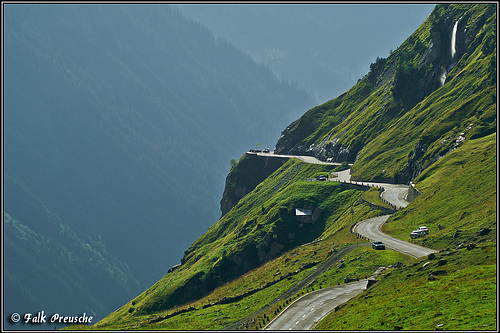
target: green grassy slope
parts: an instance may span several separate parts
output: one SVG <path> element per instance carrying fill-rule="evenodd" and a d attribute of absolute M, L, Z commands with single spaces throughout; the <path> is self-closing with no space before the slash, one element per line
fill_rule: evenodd
<path fill-rule="evenodd" d="M 496 281 L 494 265 L 496 256 L 495 195 L 488 191 L 495 185 L 496 167 L 496 134 L 470 141 L 442 159 L 420 177 L 415 185 L 423 192 L 408 208 L 395 214 L 387 225 L 386 231 L 396 236 L 416 225 L 427 224 L 432 232 L 423 244 L 439 250 L 450 248 L 451 255 L 443 252 L 424 269 L 423 264 L 429 260 L 425 258 L 419 261 L 388 251 L 382 253 L 368 248 L 356 250 L 346 258 L 346 267 L 336 266 L 318 278 L 314 284 L 288 301 L 300 296 L 304 292 L 341 283 L 346 275 L 362 277 L 369 275 L 379 266 L 389 266 L 398 261 L 406 263 L 403 269 L 394 269 L 366 294 L 351 301 L 348 306 L 332 315 L 334 319 L 322 323 L 320 329 L 392 329 L 399 327 L 407 329 L 428 329 L 458 318 L 464 312 L 464 316 L 456 326 L 448 326 L 452 329 L 476 329 L 491 324 L 492 304 L 496 304 L 492 290 Z M 358 200 L 352 200 L 353 213 L 346 209 L 342 214 L 329 214 L 323 230 L 328 230 L 321 236 L 324 240 L 315 244 L 286 251 L 283 255 L 218 288 L 202 299 L 182 306 L 155 313 L 125 316 L 116 321 L 110 316 L 94 328 L 119 329 L 127 328 L 146 329 L 220 329 L 261 309 L 275 297 L 309 273 L 321 262 L 328 258 L 332 245 L 357 242 L 349 230 L 353 223 L 377 213 L 358 203 L 361 194 L 357 193 Z M 442 206 L 449 206 L 460 216 L 467 212 L 472 212 L 463 219 L 470 228 L 470 233 L 462 226 L 463 233 L 458 238 L 453 238 L 454 228 L 443 222 L 444 229 L 438 233 L 434 220 Z M 289 182 L 290 190 L 295 191 L 299 187 L 302 193 L 320 193 L 327 186 L 339 184 L 314 183 L 306 182 L 297 177 Z M 249 329 L 259 329 L 286 306 L 287 300 L 275 304 L 271 309 L 247 323 Z M 375 311 L 364 324 L 343 319 L 352 316 L 350 310 L 366 312 Z M 298 161 L 289 161 L 282 171 L 300 165 L 306 168 L 301 175 L 316 174 L 319 166 L 308 166 Z M 263 286 L 263 289 L 230 303 L 204 307 L 228 297 L 242 295 Z M 466 179 L 477 186 L 474 190 L 460 191 L 451 197 L 445 193 L 454 193 L 454 186 L 462 184 Z M 470 205 L 464 205 L 465 200 L 476 199 L 470 204 L 477 207 L 481 201 L 490 208 L 478 207 L 477 211 L 487 212 L 476 219 Z M 447 270 L 447 275 L 438 276 L 438 280 L 426 282 L 429 274 L 438 270 Z M 150 321 L 173 313 L 182 309 L 191 310 L 154 323 Z M 269 202 L 280 201 L 289 193 L 276 191 Z M 461 311 L 463 301 L 472 307 L 477 306 L 480 312 Z M 123 308 L 127 312 L 130 307 L 141 306 L 139 297 Z M 433 311 L 433 321 L 425 321 L 431 307 L 438 307 L 440 311 Z M 277 284 L 270 284 L 282 275 L 293 274 Z M 391 308 L 391 318 L 381 319 L 387 307 Z M 396 301 L 391 295 L 394 287 L 402 297 Z M 460 297 L 456 305 L 446 301 L 456 295 Z M 403 308 L 394 305 L 412 301 L 412 306 Z M 478 232 L 487 227 L 492 231 L 480 237 Z M 331 196 L 322 201 L 327 207 L 335 197 Z M 466 246 L 472 242 L 478 243 L 474 249 L 468 251 Z M 436 263 L 441 259 L 448 260 L 448 264 L 440 266 Z M 329 326 L 333 322 L 345 322 L 342 326 Z M 416 325 L 419 318 L 427 323 L 423 326 Z M 241 202 L 238 206 L 245 207 L 248 203 Z M 200 241 L 196 248 L 206 245 Z M 282 178 L 275 174 L 275 181 Z M 402 239 L 409 238 L 405 232 Z M 421 299 L 427 300 L 419 305 Z"/>
<path fill-rule="evenodd" d="M 83 326 L 79 327 L 73 326 L 68 329 L 97 329 L 114 330 L 119 329 L 160 330 L 164 329 L 173 330 L 219 330 L 260 310 L 299 281 L 311 273 L 330 255 L 333 244 L 333 237 L 313 244 L 298 247 L 285 253 L 279 257 L 266 263 L 260 267 L 245 274 L 241 277 L 216 289 L 204 298 L 182 306 L 153 314 L 131 317 L 115 322 L 101 322 L 97 325 L 92 327 Z M 363 246 L 355 249 L 345 257 L 344 266 L 336 265 L 318 278 L 315 282 L 298 292 L 282 299 L 266 310 L 248 321 L 244 326 L 248 329 L 260 329 L 292 301 L 309 291 L 316 290 L 341 283 L 346 275 L 362 278 L 371 275 L 379 266 L 389 266 L 399 261 L 410 265 L 416 260 L 394 251 L 373 251 L 368 247 Z M 240 299 L 228 300 L 229 297 L 234 297 L 239 295 L 248 295 Z"/>
<path fill-rule="evenodd" d="M 497 314 L 496 307 L 496 243 L 484 243 L 472 250 L 465 248 L 441 252 L 432 261 L 425 258 L 412 264 L 386 270 L 384 277 L 370 289 L 346 303 L 337 311 L 333 312 L 316 326 L 316 330 L 491 330 L 496 331 Z M 428 279 L 432 272 L 435 280 Z"/>
<path fill-rule="evenodd" d="M 487 229 L 492 230 L 486 237 L 496 234 L 496 203 L 497 199 L 496 184 L 497 167 L 496 160 L 496 133 L 485 137 L 469 141 L 425 170 L 416 180 L 416 186 L 422 193 L 408 208 L 393 215 L 382 230 L 404 240 L 410 240 L 409 233 L 420 225 L 426 225 L 431 232 L 428 237 L 412 241 L 422 245 L 439 249 L 455 246 L 475 238 L 479 240 L 483 238 L 478 235 L 481 229 Z M 441 224 L 441 230 L 437 227 Z"/>
<path fill-rule="evenodd" d="M 419 170 L 424 169 L 440 157 L 446 154 L 457 144 L 462 144 L 458 141 L 462 133 L 464 138 L 476 138 L 496 130 L 496 85 L 491 87 L 488 75 L 491 69 L 487 65 L 491 58 L 485 58 L 477 48 L 472 56 L 476 60 L 471 62 L 458 74 L 454 77 L 447 77 L 450 81 L 412 109 L 397 121 L 389 129 L 366 145 L 354 167 L 355 171 L 354 175 L 363 179 L 381 177 L 385 174 L 398 180 L 398 174 L 410 172 L 411 164 L 421 163 Z M 459 71 L 456 66 L 453 71 Z"/>
<path fill-rule="evenodd" d="M 360 219 L 377 215 L 365 206 L 351 213 L 350 208 L 357 203 L 361 192 L 354 190 L 345 190 L 340 183 L 330 182 L 310 182 L 303 179 L 317 174 L 331 172 L 332 166 L 306 164 L 298 160 L 290 160 L 243 198 L 237 205 L 215 224 L 187 250 L 179 268 L 167 274 L 159 281 L 139 296 L 104 319 L 100 324 L 107 325 L 113 323 L 133 320 L 133 318 L 160 312 L 201 298 L 216 288 L 273 259 L 286 251 L 318 238 L 323 238 L 332 233 L 344 234 L 340 237 L 355 239 L 350 233 L 350 226 Z M 315 223 L 300 223 L 295 216 L 295 208 L 309 207 L 318 208 L 322 211 Z M 335 222 L 341 218 L 348 222 L 340 224 Z"/>
<path fill-rule="evenodd" d="M 142 330 L 159 329 L 193 330 L 208 329 L 221 329 L 260 310 L 299 281 L 311 273 L 332 255 L 332 248 L 340 249 L 343 245 L 366 242 L 350 232 L 350 228 L 358 221 L 381 214 L 371 209 L 360 201 L 361 191 L 343 190 L 339 183 L 309 182 L 297 177 L 270 196 L 267 203 L 280 202 L 283 207 L 294 201 L 289 195 L 300 187 L 300 193 L 308 193 L 308 200 L 313 203 L 318 202 L 326 213 L 316 221 L 318 228 L 311 237 L 302 236 L 295 241 L 285 236 L 290 245 L 283 253 L 235 279 L 216 288 L 205 296 L 193 301 L 156 311 L 140 311 L 147 306 L 169 292 L 169 288 L 185 291 L 184 287 L 172 287 L 185 273 L 175 275 L 178 271 L 168 274 L 154 286 L 147 291 L 92 327 L 68 327 L 68 329 L 138 329 Z M 373 251 L 367 246 L 355 250 L 346 256 L 344 265 L 340 267 L 335 266 L 322 275 L 304 290 L 291 294 L 243 325 L 248 329 L 259 329 L 292 301 L 306 292 L 342 283 L 346 275 L 363 278 L 370 275 L 380 266 L 390 265 L 398 261 L 412 263 L 413 259 L 393 251 Z M 301 175 L 313 175 L 328 172 L 331 167 L 308 165 L 298 161 L 289 161 L 281 172 L 295 166 L 300 166 L 302 171 Z M 179 270 L 185 269 L 189 274 L 191 269 L 195 271 L 200 267 L 190 263 L 190 258 Z M 190 249 L 195 257 L 198 248 L 206 248 L 209 244 L 200 243 Z M 292 218 L 282 222 L 296 224 L 297 228 L 307 230 Z M 317 241 L 300 246 L 296 245 L 313 239 L 316 234 Z M 280 241 L 282 231 L 277 230 L 274 240 Z M 243 208 L 248 204 L 245 197 L 240 204 Z M 273 227 L 279 229 L 280 221 L 275 221 L 278 226 Z M 283 178 L 275 173 L 276 180 Z M 257 209 L 255 217 L 261 214 Z M 227 218 L 234 213 L 229 211 Z M 234 210 L 239 214 L 238 207 Z"/>
<path fill-rule="evenodd" d="M 383 227 L 383 231 L 396 237 L 432 248 L 441 250 L 436 259 L 423 258 L 413 266 L 393 270 L 379 283 L 363 295 L 352 300 L 340 310 L 330 315 L 315 328 L 322 330 L 381 330 L 406 329 L 429 330 L 438 328 L 446 330 L 461 330 L 496 329 L 496 192 L 496 133 L 485 137 L 469 141 L 424 171 L 416 180 L 416 187 L 423 193 L 405 209 L 395 213 Z M 410 240 L 409 233 L 419 225 L 426 225 L 431 233 L 424 238 Z M 431 282 L 428 278 L 430 273 L 443 270 L 447 272 Z M 438 260 L 446 260 L 446 263 L 438 264 Z M 438 222 L 442 227 L 441 231 L 437 226 Z M 423 266 L 428 260 L 430 264 Z"/>

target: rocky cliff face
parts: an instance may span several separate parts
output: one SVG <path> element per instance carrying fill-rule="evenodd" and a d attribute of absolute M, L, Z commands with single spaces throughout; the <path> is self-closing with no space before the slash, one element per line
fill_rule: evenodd
<path fill-rule="evenodd" d="M 223 216 L 231 210 L 239 201 L 243 197 L 250 192 L 260 183 L 285 163 L 288 159 L 272 157 L 264 157 L 253 154 L 247 154 L 242 157 L 238 163 L 230 172 L 226 178 L 226 181 L 223 196 L 220 202 L 220 208 Z"/>
<path fill-rule="evenodd" d="M 422 60 L 422 64 L 433 64 L 433 69 L 428 76 L 423 77 L 420 81 L 432 87 L 431 92 L 447 83 L 448 75 L 456 65 L 465 67 L 465 58 L 469 55 L 473 54 L 483 41 L 483 37 L 480 32 L 487 20 L 494 13 L 494 6 L 490 6 L 487 15 L 482 15 L 478 17 L 474 17 L 468 12 L 458 17 L 458 19 L 453 7 L 448 7 L 441 19 L 436 21 L 430 32 L 431 40 L 431 44 L 424 55 Z M 440 152 L 433 155 L 424 157 L 431 143 L 426 141 L 424 137 L 420 139 L 412 153 L 407 165 L 401 172 L 401 179 L 407 182 L 415 178 L 427 167 L 457 147 L 465 138 L 465 133 L 461 133 L 453 140 L 448 140 L 447 148 L 441 150 Z M 474 125 L 472 123 L 465 128 L 468 130 Z M 436 82 L 440 85 L 435 86 Z"/>
<path fill-rule="evenodd" d="M 351 147 L 345 145 L 339 142 L 338 135 L 329 135 L 318 143 L 311 143 L 303 140 L 310 132 L 314 130 L 315 126 L 311 120 L 302 117 L 295 121 L 285 128 L 280 137 L 277 143 L 275 153 L 280 154 L 314 156 L 323 161 L 345 162 L 350 162 L 355 160 L 357 151 Z M 346 93 L 337 98 L 313 109 L 323 113 L 323 111 L 341 104 L 346 96 Z M 343 116 L 341 121 L 345 120 L 348 116 Z M 337 125 L 338 123 L 333 124 Z"/>

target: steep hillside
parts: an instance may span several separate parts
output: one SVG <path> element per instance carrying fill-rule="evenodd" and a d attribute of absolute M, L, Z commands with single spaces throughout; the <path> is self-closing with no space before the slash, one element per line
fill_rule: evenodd
<path fill-rule="evenodd" d="M 380 214 L 360 201 L 361 192 L 349 190 L 341 193 L 352 196 L 347 209 L 338 215 L 337 208 L 343 209 L 342 204 L 335 204 L 335 197 L 327 198 L 318 194 L 329 184 L 292 179 L 294 193 L 303 193 L 305 198 L 324 200 L 322 207 L 335 207 L 324 215 L 327 219 L 323 234 L 317 237 L 317 241 L 285 251 L 282 255 L 219 287 L 197 300 L 159 311 L 135 312 L 144 307 L 143 300 L 159 298 L 157 290 L 162 289 L 162 296 L 168 296 L 169 284 L 180 278 L 166 277 L 139 297 L 125 305 L 92 328 L 97 329 L 182 329 L 186 330 L 221 329 L 260 329 L 291 302 L 307 292 L 342 283 L 349 277 L 353 279 L 368 276 L 381 266 L 388 267 L 377 284 L 328 317 L 319 325 L 318 329 L 334 330 L 406 329 L 434 329 L 442 326 L 452 330 L 495 329 L 496 307 L 496 222 L 495 193 L 490 190 L 495 186 L 496 172 L 496 133 L 486 137 L 471 140 L 427 170 L 415 184 L 423 193 L 405 209 L 395 214 L 385 226 L 384 231 L 409 241 L 409 232 L 415 225 L 426 224 L 431 231 L 429 237 L 413 241 L 440 250 L 434 259 L 424 258 L 417 260 L 391 250 L 375 251 L 362 246 L 345 256 L 343 262 L 332 267 L 310 284 L 297 289 L 300 282 L 317 269 L 332 255 L 332 249 L 342 249 L 345 244 L 358 244 L 365 241 L 357 238 L 349 230 L 356 221 Z M 196 256 L 198 249 L 217 243 L 220 252 L 220 242 L 205 243 L 201 240 L 191 248 L 188 257 Z M 212 232 L 211 239 L 222 239 L 215 234 L 222 231 L 220 226 Z M 307 172 L 313 175 L 324 172 L 312 169 Z M 184 285 L 178 289 L 186 292 L 191 291 Z M 259 187 L 270 188 L 266 180 Z M 252 239 L 260 239 L 258 233 L 253 232 Z M 241 205 L 247 207 L 246 198 L 242 198 Z M 437 220 L 443 225 L 441 231 L 437 226 Z M 266 221 L 261 215 L 259 224 Z M 290 224 L 286 231 L 294 231 Z M 476 185 L 462 187 L 463 183 Z M 235 228 L 229 225 L 227 233 Z M 436 278 L 428 279 L 433 272 Z M 227 273 L 235 268 L 226 268 Z M 396 298 L 393 290 L 399 291 Z M 279 177 L 277 172 L 271 178 Z M 220 279 L 222 271 L 217 270 Z M 291 193 L 287 189 L 283 195 Z"/>
<path fill-rule="evenodd" d="M 197 300 L 213 290 L 297 246 L 314 240 L 322 235 L 358 200 L 360 191 L 345 189 L 340 183 L 326 182 L 309 182 L 302 179 L 331 171 L 332 166 L 312 165 L 296 160 L 290 160 L 263 181 L 215 224 L 186 251 L 180 267 L 175 269 L 139 296 L 103 320 L 101 324 L 106 325 L 120 321 L 128 321 L 137 316 L 144 316 Z M 305 207 L 315 210 L 314 221 L 305 222 L 297 220 L 294 209 Z M 367 214 L 368 209 L 358 214 Z"/>
<path fill-rule="evenodd" d="M 495 133 L 481 138 L 468 140 L 463 145 L 435 163 L 424 171 L 415 181 L 415 185 L 423 194 L 413 201 L 411 207 L 403 211 L 394 214 L 384 227 L 384 231 L 404 239 L 409 239 L 408 231 L 416 224 L 424 224 L 433 231 L 431 236 L 414 241 L 428 247 L 435 248 L 455 247 L 486 239 L 496 241 L 497 162 L 497 137 Z"/>
<path fill-rule="evenodd" d="M 330 315 L 315 328 L 319 330 L 394 330 L 398 329 L 411 330 L 496 330 L 497 316 L 497 231 L 496 188 L 497 158 L 496 133 L 479 139 L 472 139 L 431 166 L 416 179 L 416 185 L 423 193 L 406 208 L 394 214 L 382 230 L 387 233 L 410 242 L 409 232 L 419 225 L 426 225 L 430 231 L 429 237 L 410 241 L 442 251 L 433 258 L 423 258 L 412 265 L 390 269 L 377 285 L 369 289 L 369 292 L 348 302 L 345 306 Z"/>
<path fill-rule="evenodd" d="M 6 311 L 22 313 L 39 309 L 47 312 L 92 313 L 95 319 L 102 317 L 156 281 L 181 259 L 183 251 L 220 216 L 218 205 L 231 159 L 245 151 L 251 143 L 275 141 L 284 125 L 293 120 L 284 114 L 298 113 L 312 101 L 306 94 L 276 79 L 269 70 L 254 63 L 249 57 L 224 41 L 213 37 L 207 29 L 187 19 L 167 5 L 3 4 L 4 8 L 4 96 L 3 131 L 5 252 Z"/>
<path fill-rule="evenodd" d="M 439 5 L 417 31 L 386 59 L 380 58 L 370 66 L 371 71 L 349 91 L 335 99 L 312 109 L 285 129 L 277 145 L 277 153 L 312 155 L 323 160 L 346 161 L 353 163 L 353 177 L 360 179 L 383 180 L 391 182 L 407 183 L 413 179 L 424 169 L 467 139 L 488 135 L 496 130 L 496 5 L 464 5 Z"/>
<path fill-rule="evenodd" d="M 282 165 L 268 165 L 259 157 L 252 155 L 242 157 L 227 176 L 228 212 L 186 251 L 180 265 L 143 293 L 118 309 L 92 328 L 179 329 L 261 329 L 293 300 L 311 290 L 332 286 L 368 276 L 380 265 L 388 268 L 377 284 L 330 315 L 318 328 L 350 330 L 397 329 L 420 330 L 447 328 L 468 330 L 496 328 L 496 96 L 496 7 L 492 5 L 438 5 L 423 25 L 387 59 L 379 59 L 365 77 L 349 91 L 333 100 L 310 110 L 285 130 L 277 146 L 279 153 L 311 154 L 323 159 L 354 161 L 353 170 L 357 178 L 404 182 L 412 180 L 422 193 L 406 207 L 394 214 L 383 227 L 385 232 L 402 239 L 419 243 L 440 251 L 428 257 L 413 259 L 391 250 L 375 251 L 363 246 L 364 241 L 350 231 L 358 221 L 381 215 L 381 209 L 363 202 L 373 194 L 343 183 L 307 181 L 313 177 L 331 172 L 334 166 L 307 164 L 293 158 Z M 307 283 L 299 284 L 339 251 L 352 252 Z M 408 234 L 418 225 L 427 225 L 432 233 L 427 237 L 412 241 Z M 314 212 L 308 220 L 295 216 L 295 208 L 307 208 Z M 451 39 L 456 53 L 452 56 Z M 261 166 L 263 175 L 254 169 Z"/>

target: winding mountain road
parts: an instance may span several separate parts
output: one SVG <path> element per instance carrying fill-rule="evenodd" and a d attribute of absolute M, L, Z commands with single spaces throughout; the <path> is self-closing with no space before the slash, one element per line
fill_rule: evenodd
<path fill-rule="evenodd" d="M 368 182 L 363 181 L 351 182 L 350 169 L 348 169 L 343 171 L 335 173 L 337 177 L 333 178 L 329 178 L 330 181 L 347 182 L 359 184 L 368 186 L 373 187 L 380 187 L 384 189 L 381 195 L 383 199 L 399 208 L 405 208 L 409 203 L 406 199 L 409 189 L 409 185 L 399 184 Z"/>
<path fill-rule="evenodd" d="M 383 242 L 387 247 L 416 258 L 425 256 L 437 251 L 395 238 L 383 233 L 380 229 L 383 224 L 389 219 L 390 215 L 381 216 L 359 222 L 354 226 L 352 231 L 372 241 L 378 240 Z M 406 207 L 409 203 L 406 199 L 408 193 L 409 185 L 384 183 L 364 182 L 358 182 L 368 186 L 382 187 L 384 190 L 381 195 L 385 200 L 399 208 Z M 338 181 L 350 181 L 350 169 L 337 173 L 337 177 L 332 179 Z"/>
<path fill-rule="evenodd" d="M 409 186 L 402 184 L 379 183 L 373 182 L 364 182 L 360 181 L 355 183 L 373 187 L 383 187 L 384 191 L 382 194 L 382 198 L 399 208 L 407 207 L 408 203 L 405 199 L 408 192 Z M 250 153 L 259 156 L 274 158 L 296 158 L 306 163 L 338 166 L 342 163 L 332 162 L 324 162 L 312 156 L 286 155 L 275 154 L 271 152 L 269 153 L 257 152 L 259 153 Z M 350 169 L 335 173 L 338 176 L 334 178 L 329 178 L 330 181 L 351 182 Z"/>
<path fill-rule="evenodd" d="M 269 323 L 264 329 L 269 330 L 310 330 L 323 318 L 337 306 L 362 293 L 367 287 L 367 280 L 362 280 L 354 283 L 350 283 L 320 290 L 309 293 L 295 301 Z M 391 215 L 385 215 L 358 222 L 351 231 L 373 241 L 379 240 L 385 243 L 386 247 L 413 257 L 418 258 L 425 256 L 437 251 L 395 238 L 381 232 L 380 228 L 388 219 Z M 385 190 L 381 193 L 381 197 L 398 208 L 406 207 L 410 202 L 406 201 L 409 185 L 369 182 L 355 182 L 353 183 L 369 186 L 381 187 Z M 268 156 L 296 158 L 308 163 L 339 165 L 338 163 L 322 162 L 310 156 L 300 156 L 278 155 L 263 153 L 257 153 L 262 156 Z M 350 169 L 337 173 L 335 178 L 329 178 L 330 181 L 348 182 L 352 183 L 350 176 Z"/>
<path fill-rule="evenodd" d="M 356 224 L 353 229 L 353 232 L 369 239 L 372 241 L 378 240 L 383 242 L 387 247 L 415 258 L 426 256 L 437 251 L 395 238 L 381 232 L 380 228 L 388 219 L 391 215 L 384 215 L 362 221 Z"/>

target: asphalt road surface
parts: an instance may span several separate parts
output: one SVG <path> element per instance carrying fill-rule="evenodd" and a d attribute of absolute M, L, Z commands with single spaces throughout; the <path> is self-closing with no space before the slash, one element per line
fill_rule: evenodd
<path fill-rule="evenodd" d="M 360 184 L 373 187 L 381 187 L 385 190 L 381 193 L 382 198 L 396 206 L 397 208 L 401 208 L 405 207 L 410 203 L 406 199 L 407 193 L 408 195 L 409 185 L 399 184 L 382 183 L 372 182 L 358 181 L 357 184 Z M 350 173 L 350 168 L 341 172 L 336 173 L 337 177 L 329 179 L 333 181 L 348 182 L 352 181 L 351 180 Z"/>
<path fill-rule="evenodd" d="M 295 301 L 289 306 L 263 329 L 267 330 L 310 330 L 324 317 L 329 313 L 337 306 L 360 294 L 366 289 L 368 280 L 361 280 L 361 281 L 345 284 L 324 289 L 309 293 Z"/>
<path fill-rule="evenodd" d="M 271 153 L 265 153 L 261 152 L 259 153 L 255 153 L 256 155 L 261 156 L 269 157 L 284 158 L 296 158 L 304 162 L 314 164 L 335 165 L 337 166 L 342 164 L 341 163 L 325 162 L 318 159 L 312 156 L 308 156 L 290 155 L 282 155 Z"/>
<path fill-rule="evenodd" d="M 403 253 L 416 258 L 426 256 L 437 251 L 395 238 L 381 232 L 380 227 L 386 222 L 390 215 L 384 215 L 359 222 L 353 227 L 353 232 L 356 233 L 373 241 L 382 241 L 386 246 L 386 247 Z"/>

